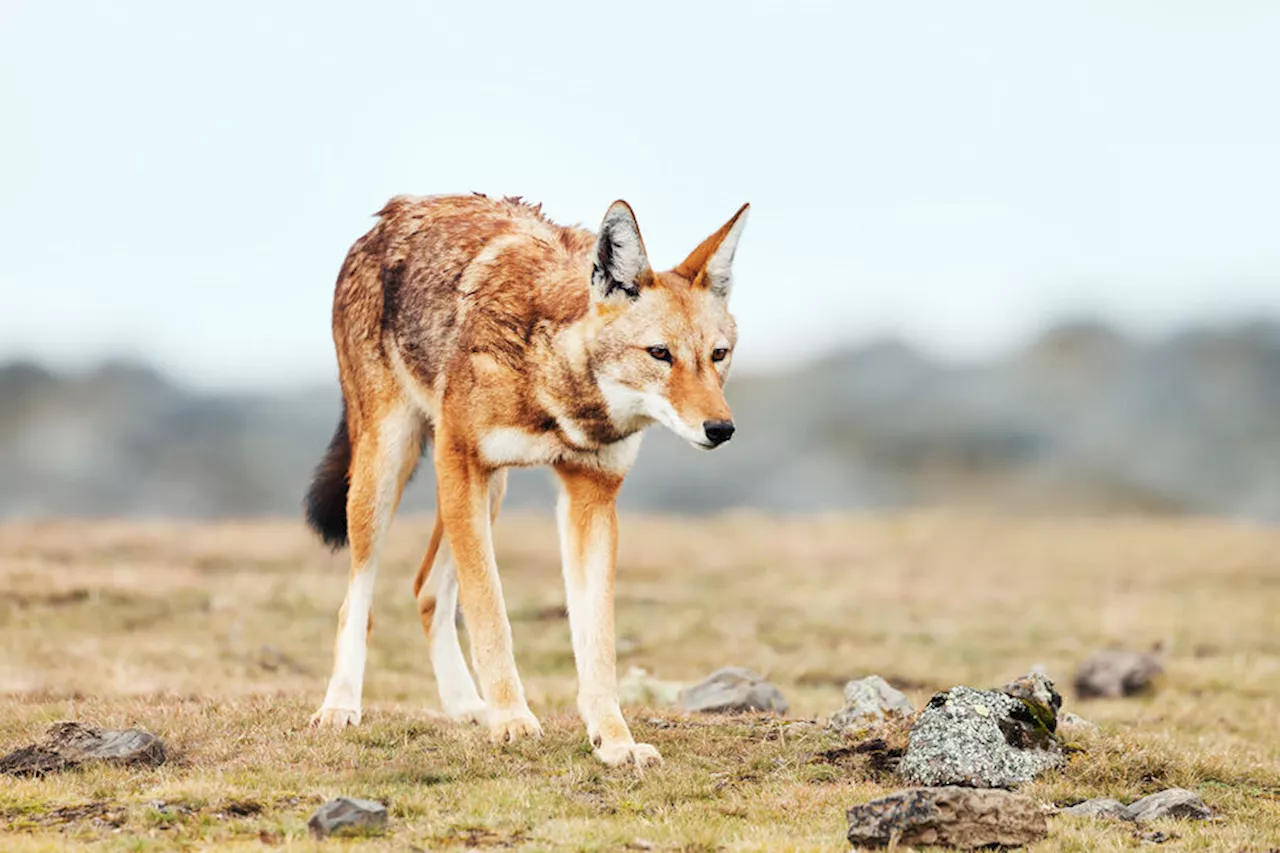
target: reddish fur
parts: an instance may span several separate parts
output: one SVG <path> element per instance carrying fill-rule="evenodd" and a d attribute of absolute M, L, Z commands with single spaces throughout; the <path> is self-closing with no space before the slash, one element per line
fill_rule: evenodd
<path fill-rule="evenodd" d="M 349 251 L 335 289 L 333 321 L 350 455 L 345 513 L 352 551 L 352 578 L 371 562 L 424 442 L 434 437 L 438 496 L 437 522 L 413 587 L 428 638 L 437 602 L 425 588 L 446 536 L 457 567 L 460 600 L 472 635 L 474 659 L 486 702 L 500 716 L 524 707 L 490 537 L 505 481 L 494 473 L 503 465 L 548 464 L 556 468 L 565 489 L 573 544 L 566 579 L 585 570 L 597 527 L 607 549 L 607 639 L 596 648 L 610 657 L 596 675 L 612 684 L 612 591 L 617 522 L 614 500 L 630 462 L 610 450 L 651 422 L 606 395 L 605 386 L 633 395 L 659 394 L 689 428 L 731 418 L 722 389 L 728 366 L 711 358 L 715 348 L 732 348 L 737 334 L 723 296 L 705 283 L 704 269 L 743 210 L 669 273 L 640 268 L 624 298 L 593 287 L 593 265 L 609 262 L 590 231 L 557 225 L 517 198 L 495 199 L 476 195 L 426 198 L 394 197 L 379 213 L 378 222 Z M 332 451 L 313 488 L 312 519 L 331 517 L 314 497 L 342 493 L 335 484 L 341 454 Z M 605 717 L 597 733 L 613 749 L 630 737 L 619 715 Z M 647 353 L 657 339 L 671 347 L 671 364 L 660 363 Z M 535 725 L 511 717 L 496 720 L 513 737 Z M 497 437 L 499 450 L 485 450 L 488 437 Z M 497 462 L 490 453 L 517 454 Z"/>

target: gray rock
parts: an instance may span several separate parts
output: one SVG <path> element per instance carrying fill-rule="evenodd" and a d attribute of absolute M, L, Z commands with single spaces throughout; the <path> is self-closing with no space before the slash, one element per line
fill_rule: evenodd
<path fill-rule="evenodd" d="M 743 668 L 731 667 L 718 670 L 699 683 L 683 689 L 679 692 L 680 703 L 686 711 L 710 713 L 736 713 L 756 711 L 765 711 L 785 714 L 789 707 L 786 700 L 778 689 L 755 673 Z"/>
<path fill-rule="evenodd" d="M 1062 810 L 1061 814 L 1081 816 L 1113 818 L 1128 821 L 1145 822 L 1162 818 L 1207 819 L 1211 817 L 1211 811 L 1199 796 L 1187 790 L 1175 788 L 1156 793 L 1125 806 L 1113 799 L 1105 798 L 1092 799 Z"/>
<path fill-rule="evenodd" d="M 993 846 L 1024 846 L 1040 841 L 1047 836 L 1047 823 L 1044 812 L 1028 797 L 999 790 L 979 790 L 961 787 L 935 787 L 904 790 L 853 808 L 847 812 L 849 826 L 847 838 L 854 847 L 939 845 L 965 849 Z"/>
<path fill-rule="evenodd" d="M 388 813 L 386 807 L 380 803 L 356 798 L 340 797 L 324 804 L 314 813 L 308 822 L 308 827 L 317 838 L 322 838 L 332 835 L 355 834 L 374 834 L 385 830 L 388 822 Z"/>
<path fill-rule="evenodd" d="M 12 775 L 40 775 L 65 769 L 90 761 L 101 761 L 129 765 L 159 766 L 167 759 L 165 744 L 155 735 L 140 729 L 110 730 L 76 722 L 65 721 L 52 724 L 40 742 L 17 750 L 0 759 L 0 772 Z"/>
<path fill-rule="evenodd" d="M 1150 689 L 1153 679 L 1163 671 L 1163 665 L 1159 656 L 1151 652 L 1140 652 L 1118 649 L 1098 651 L 1082 663 L 1076 673 L 1074 683 L 1077 695 L 1083 698 L 1117 698 L 1134 695 Z"/>
<path fill-rule="evenodd" d="M 1027 703 L 1004 693 L 960 686 L 935 695 L 919 716 L 911 730 L 907 749 L 899 765 L 899 773 L 909 782 L 920 785 L 962 785 L 985 788 L 1005 788 L 1029 781 L 1038 775 L 1061 764 L 1064 758 L 1055 736 L 1029 708 Z"/>
<path fill-rule="evenodd" d="M 1171 788 L 1148 796 L 1131 803 L 1127 809 L 1128 819 L 1138 822 L 1145 822 L 1162 818 L 1175 818 L 1201 820 L 1211 818 L 1212 812 L 1199 796 L 1190 791 L 1179 788 Z"/>
<path fill-rule="evenodd" d="M 1001 691 L 1007 695 L 1024 702 L 1032 713 L 1045 727 L 1050 732 L 1056 732 L 1058 715 L 1062 702 L 1062 698 L 1047 675 L 1041 670 L 1034 671 L 1007 684 Z"/>
<path fill-rule="evenodd" d="M 882 722 L 890 715 L 909 715 L 914 712 L 914 707 L 905 694 L 890 685 L 878 675 L 872 675 L 865 678 L 848 682 L 844 688 L 845 707 L 830 718 L 832 728 L 842 729 L 853 725 L 866 725 Z"/>
<path fill-rule="evenodd" d="M 1064 809 L 1059 814 L 1063 814 L 1083 817 L 1106 818 L 1125 820 L 1130 819 L 1127 807 L 1118 801 L 1110 798 L 1095 798 Z"/>

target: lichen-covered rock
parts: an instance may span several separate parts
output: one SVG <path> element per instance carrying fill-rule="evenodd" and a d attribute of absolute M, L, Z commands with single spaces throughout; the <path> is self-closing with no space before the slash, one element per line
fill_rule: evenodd
<path fill-rule="evenodd" d="M 1118 649 L 1110 649 L 1097 652 L 1082 663 L 1075 674 L 1074 684 L 1077 695 L 1083 698 L 1118 698 L 1142 693 L 1150 689 L 1153 681 L 1164 669 L 1159 655 L 1153 652 L 1140 652 Z"/>
<path fill-rule="evenodd" d="M 861 679 L 848 682 L 844 688 L 845 707 L 832 716 L 830 722 L 831 728 L 840 729 L 857 725 L 870 725 L 882 722 L 889 716 L 897 715 L 906 716 L 914 712 L 914 707 L 905 694 L 890 685 L 878 675 L 872 675 Z"/>
<path fill-rule="evenodd" d="M 380 803 L 356 798 L 340 797 L 324 804 L 313 814 L 308 823 L 311 832 L 319 839 L 332 835 L 357 834 L 371 834 L 380 832 L 386 828 L 388 820 L 388 813 L 386 807 Z"/>
<path fill-rule="evenodd" d="M 0 772 L 12 775 L 40 775 L 69 768 L 90 761 L 104 761 L 120 764 L 158 766 L 166 761 L 167 753 L 163 741 L 155 735 L 140 729 L 110 730 L 76 722 L 65 721 L 52 724 L 39 743 L 16 750 L 0 759 Z"/>
<path fill-rule="evenodd" d="M 680 702 L 685 711 L 711 713 L 736 713 L 763 711 L 785 714 L 790 706 L 777 688 L 752 671 L 742 668 L 730 667 L 718 670 L 702 681 L 681 690 L 679 694 Z"/>
<path fill-rule="evenodd" d="M 1162 818 L 1174 818 L 1200 820 L 1212 817 L 1212 812 L 1199 796 L 1190 791 L 1179 788 L 1170 788 L 1148 796 L 1131 803 L 1126 810 L 1128 819 L 1138 822 L 1145 822 Z"/>
<path fill-rule="evenodd" d="M 905 790 L 850 809 L 847 814 L 849 825 L 847 839 L 855 847 L 935 845 L 966 849 L 994 846 L 1012 847 L 1029 845 L 1046 838 L 1047 822 L 1044 813 L 1034 801 L 1027 797 L 1000 790 L 978 790 L 962 787 L 928 787 Z"/>
<path fill-rule="evenodd" d="M 1060 814 L 1082 817 L 1107 818 L 1126 820 L 1130 819 L 1127 807 L 1117 800 L 1106 798 L 1095 798 L 1061 810 Z"/>
<path fill-rule="evenodd" d="M 920 785 L 961 785 L 985 788 L 1005 788 L 1026 782 L 1064 762 L 1063 754 L 1054 734 L 1025 701 L 997 691 L 986 691 L 960 686 L 934 696 L 919 716 L 911 730 L 907 749 L 899 765 L 899 773 L 909 782 Z"/>
<path fill-rule="evenodd" d="M 1053 683 L 1043 672 L 1035 671 L 1012 681 L 1000 691 L 1024 702 L 1033 715 L 1040 721 L 1049 732 L 1056 732 L 1058 714 L 1062 704 L 1062 697 L 1055 688 Z"/>

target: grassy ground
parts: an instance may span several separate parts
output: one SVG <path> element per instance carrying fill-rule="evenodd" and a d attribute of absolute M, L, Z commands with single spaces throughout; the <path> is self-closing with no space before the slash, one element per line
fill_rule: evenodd
<path fill-rule="evenodd" d="M 869 754 L 850 753 L 840 738 L 811 723 L 840 708 L 843 681 L 877 671 L 921 702 L 951 684 L 996 685 L 1042 663 L 1065 689 L 1075 663 L 1101 644 L 1171 642 L 1169 671 L 1153 698 L 1084 702 L 1067 695 L 1066 708 L 1100 724 L 1067 766 L 1024 790 L 1047 804 L 1105 795 L 1127 800 L 1175 784 L 1198 791 L 1220 816 L 1212 823 L 1159 826 L 1178 835 L 1164 849 L 1258 851 L 1280 846 L 1280 532 L 1193 521 L 1016 520 L 986 516 L 926 513 L 886 517 L 785 520 L 740 515 L 699 522 L 624 518 L 618 601 L 621 667 L 643 666 L 663 678 L 691 681 L 722 665 L 747 665 L 775 680 L 793 704 L 787 720 L 690 718 L 668 708 L 627 708 L 638 738 L 656 744 L 667 763 L 645 775 L 596 765 L 573 709 L 574 677 L 552 523 L 514 516 L 499 523 L 498 549 L 520 664 L 532 706 L 547 726 L 545 740 L 496 749 L 477 730 L 440 722 L 424 641 L 408 588 L 429 529 L 416 519 L 397 525 L 380 580 L 363 726 L 341 734 L 311 732 L 305 724 L 323 692 L 345 576 L 344 555 L 330 556 L 294 522 L 208 525 L 85 523 L 11 524 L 0 528 L 0 748 L 35 741 L 51 721 L 70 718 L 115 727 L 140 725 L 166 738 L 177 757 L 157 770 L 90 768 L 41 779 L 0 779 L 0 849 L 22 853 L 80 845 L 106 850 L 421 849 L 843 850 L 844 809 L 897 788 Z M 313 843 L 304 826 L 316 804 L 342 793 L 389 802 L 392 830 L 382 838 Z M 1142 846 L 1129 826 L 1055 816 L 1042 850 L 1126 850 Z"/>

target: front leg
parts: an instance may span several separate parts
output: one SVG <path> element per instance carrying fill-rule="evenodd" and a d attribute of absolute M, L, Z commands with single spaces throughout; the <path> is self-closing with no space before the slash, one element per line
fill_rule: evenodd
<path fill-rule="evenodd" d="M 617 549 L 616 497 L 622 481 L 618 475 L 583 467 L 563 465 L 556 468 L 563 487 L 557 514 L 572 640 L 579 679 L 578 706 L 595 749 L 595 756 L 608 765 L 634 764 L 638 766 L 660 763 L 661 757 L 653 746 L 636 743 L 621 713 L 617 696 L 614 614 L 613 600 Z"/>
<path fill-rule="evenodd" d="M 510 741 L 543 734 L 539 723 L 529 710 L 513 654 L 512 637 L 492 546 L 489 490 L 493 473 L 462 445 L 451 441 L 448 434 L 440 431 L 435 449 L 439 508 L 445 534 L 452 547 L 462 610 L 466 620 L 477 677 L 488 711 L 489 735 L 496 741 Z"/>

